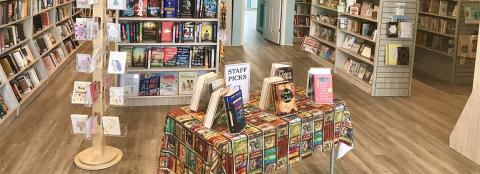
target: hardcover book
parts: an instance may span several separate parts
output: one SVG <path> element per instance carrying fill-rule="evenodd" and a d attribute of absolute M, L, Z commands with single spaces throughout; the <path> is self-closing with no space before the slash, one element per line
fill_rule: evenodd
<path fill-rule="evenodd" d="M 148 0 L 147 15 L 149 17 L 160 17 L 161 11 L 160 12 L 161 8 L 161 1 L 163 0 Z"/>
<path fill-rule="evenodd" d="M 205 18 L 216 18 L 218 5 L 217 2 L 217 0 L 203 0 L 203 12 L 202 17 Z"/>
<path fill-rule="evenodd" d="M 126 9 L 121 11 L 121 16 L 126 17 L 133 17 L 134 15 L 134 10 L 135 0 L 125 0 L 127 1 L 126 8 Z"/>
<path fill-rule="evenodd" d="M 177 50 L 176 66 L 179 67 L 189 67 L 190 63 L 190 48 L 188 47 L 178 47 Z"/>
<path fill-rule="evenodd" d="M 145 54 L 146 48 L 142 47 L 135 47 L 134 49 L 133 47 L 132 59 L 132 63 L 133 67 L 144 67 L 145 65 Z"/>
<path fill-rule="evenodd" d="M 160 94 L 160 83 L 161 73 L 140 73 L 139 87 L 138 94 L 140 96 L 159 96 Z"/>
<path fill-rule="evenodd" d="M 143 33 L 142 35 L 143 41 L 156 41 L 158 37 L 158 27 L 156 22 L 145 22 L 143 25 Z"/>
<path fill-rule="evenodd" d="M 204 41 L 213 41 L 213 34 L 214 36 L 213 29 L 213 24 L 211 23 L 202 23 L 201 34 L 201 40 Z"/>
<path fill-rule="evenodd" d="M 193 56 L 191 64 L 192 67 L 197 67 L 206 65 L 205 64 L 205 47 L 201 46 L 194 46 L 193 49 Z"/>
<path fill-rule="evenodd" d="M 142 17 L 146 17 L 147 15 L 147 9 L 148 1 L 146 0 L 135 0 L 134 9 L 133 7 L 134 13 L 134 15 L 137 16 Z"/>
<path fill-rule="evenodd" d="M 163 17 L 166 18 L 176 18 L 177 16 L 177 5 L 178 1 L 176 0 L 163 0 Z"/>
<path fill-rule="evenodd" d="M 292 82 L 284 81 L 280 82 L 277 82 L 272 84 L 273 91 L 273 95 L 275 110 L 276 115 L 284 115 L 294 113 L 298 110 L 297 109 L 295 94 L 295 88 Z"/>
<path fill-rule="evenodd" d="M 246 124 L 245 113 L 244 115 L 243 108 L 242 91 L 239 89 L 229 89 L 227 94 L 225 94 L 224 99 L 226 108 L 227 116 L 229 121 L 228 122 L 229 129 L 231 133 L 239 133 L 245 128 Z"/>
<path fill-rule="evenodd" d="M 314 87 L 315 103 L 320 104 L 333 104 L 333 89 L 332 78 L 331 69 L 329 68 L 323 68 L 313 74 L 314 78 Z"/>
<path fill-rule="evenodd" d="M 179 72 L 179 94 L 182 95 L 192 95 L 194 91 L 195 83 L 198 75 L 196 71 L 195 73 L 194 71 L 192 72 Z"/>
<path fill-rule="evenodd" d="M 390 38 L 394 38 L 398 37 L 398 22 L 388 22 L 387 29 L 387 36 Z"/>
<path fill-rule="evenodd" d="M 173 27 L 174 23 L 172 22 L 162 22 L 161 29 L 161 42 L 172 42 L 173 40 Z"/>
<path fill-rule="evenodd" d="M 160 82 L 160 95 L 177 95 L 178 93 L 178 76 L 177 72 L 163 72 L 161 73 Z"/>
<path fill-rule="evenodd" d="M 164 49 L 160 47 L 155 47 L 151 48 L 151 56 L 150 67 L 161 67 L 163 66 L 164 56 L 165 56 Z"/>
<path fill-rule="evenodd" d="M 193 22 L 186 22 L 185 24 L 184 22 L 183 35 L 183 41 L 186 42 L 194 42 L 195 40 L 195 23 Z"/>
<path fill-rule="evenodd" d="M 194 0 L 183 0 L 178 3 L 180 3 L 179 8 L 180 6 L 179 13 L 179 17 L 182 18 L 193 18 L 194 4 Z"/>
<path fill-rule="evenodd" d="M 164 48 L 164 58 L 163 65 L 166 67 L 172 67 L 176 66 L 177 52 L 177 48 L 175 47 L 166 47 L 168 48 Z"/>
<path fill-rule="evenodd" d="M 410 58 L 409 47 L 398 47 L 397 50 L 398 55 L 397 56 L 397 64 L 400 65 L 409 65 L 410 63 Z"/>

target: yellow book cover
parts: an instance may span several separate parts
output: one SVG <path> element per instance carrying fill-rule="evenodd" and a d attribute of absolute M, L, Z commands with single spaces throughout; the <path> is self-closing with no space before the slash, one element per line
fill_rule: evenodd
<path fill-rule="evenodd" d="M 401 44 L 387 44 L 386 47 L 386 54 L 385 64 L 388 65 L 397 65 L 398 52 L 397 49 L 399 47 L 401 47 Z"/>

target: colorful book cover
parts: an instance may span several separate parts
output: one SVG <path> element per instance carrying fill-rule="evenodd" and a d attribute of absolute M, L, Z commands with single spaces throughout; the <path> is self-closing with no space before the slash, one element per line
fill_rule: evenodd
<path fill-rule="evenodd" d="M 276 115 L 284 115 L 294 113 L 298 110 L 297 108 L 295 94 L 295 88 L 292 82 L 284 81 L 280 82 L 277 82 L 272 84 L 274 102 L 275 110 Z"/>
<path fill-rule="evenodd" d="M 192 67 L 197 67 L 206 65 L 205 64 L 205 47 L 201 46 L 197 46 L 193 47 L 193 56 L 191 64 Z"/>
<path fill-rule="evenodd" d="M 243 173 L 246 174 L 247 172 L 247 156 L 248 148 L 247 137 L 244 135 L 239 135 L 232 138 L 233 144 L 234 165 L 234 169 L 235 173 L 239 174 Z"/>
<path fill-rule="evenodd" d="M 151 49 L 151 58 L 150 67 L 161 67 L 163 66 L 163 62 L 165 54 L 164 53 L 164 49 L 160 47 L 154 47 L 152 48 Z"/>
<path fill-rule="evenodd" d="M 194 0 L 183 0 L 178 3 L 180 3 L 179 8 L 179 17 L 182 18 L 193 18 L 194 4 Z"/>
<path fill-rule="evenodd" d="M 177 0 L 163 0 L 163 17 L 166 18 L 176 18 L 177 16 Z"/>
<path fill-rule="evenodd" d="M 177 52 L 177 48 L 175 47 L 166 47 L 168 48 L 164 48 L 164 58 L 163 65 L 166 67 L 172 67 L 176 66 Z"/>
<path fill-rule="evenodd" d="M 190 48 L 188 47 L 178 47 L 177 50 L 176 66 L 179 67 L 189 67 L 190 63 Z"/>
<path fill-rule="evenodd" d="M 202 23 L 201 34 L 201 40 L 204 41 L 213 41 L 213 34 L 214 36 L 213 29 L 213 24 L 209 23 Z"/>
<path fill-rule="evenodd" d="M 132 63 L 133 67 L 144 67 L 145 63 L 145 54 L 146 48 L 142 47 L 135 47 L 134 49 L 133 47 L 132 59 Z"/>
<path fill-rule="evenodd" d="M 196 158 L 197 157 L 194 151 L 192 151 L 189 149 L 187 149 L 186 163 L 189 167 L 194 168 L 195 168 Z"/>
<path fill-rule="evenodd" d="M 161 73 L 160 84 L 160 95 L 177 95 L 178 93 L 178 76 L 177 72 L 163 72 Z"/>
<path fill-rule="evenodd" d="M 193 89 L 195 85 L 196 80 L 198 76 L 197 72 L 192 71 L 190 72 L 179 72 L 179 94 L 182 95 L 189 95 L 193 94 L 194 90 Z"/>
<path fill-rule="evenodd" d="M 142 40 L 145 41 L 153 41 L 151 42 L 157 41 L 158 35 L 158 23 L 156 22 L 145 22 L 143 23 L 143 27 Z"/>
<path fill-rule="evenodd" d="M 332 78 L 332 74 L 328 73 L 329 74 L 314 74 L 314 87 L 315 103 L 320 104 L 333 104 L 333 89 Z"/>
<path fill-rule="evenodd" d="M 236 90 L 230 90 L 234 92 L 230 92 L 224 96 L 224 99 L 227 113 L 229 130 L 233 133 L 239 133 L 245 128 L 246 124 L 246 120 L 245 115 L 243 111 L 243 108 L 242 91 L 238 89 Z"/>
<path fill-rule="evenodd" d="M 216 18 L 218 5 L 217 2 L 217 0 L 203 0 L 203 12 L 202 17 L 205 18 Z"/>
<path fill-rule="evenodd" d="M 286 116 L 282 118 L 287 121 L 289 124 L 288 128 L 289 134 L 288 152 L 289 164 L 291 164 L 300 161 L 300 152 L 301 134 L 302 124 L 301 119 L 294 114 L 293 114 Z"/>
<path fill-rule="evenodd" d="M 146 17 L 147 15 L 147 9 L 148 1 L 146 0 L 135 0 L 134 7 L 133 5 L 134 14 L 135 16 L 142 17 Z"/>
<path fill-rule="evenodd" d="M 334 133 L 334 122 L 335 112 L 333 109 L 326 112 L 325 113 L 323 123 L 323 151 L 328 151 L 333 147 Z"/>
<path fill-rule="evenodd" d="M 194 42 L 195 40 L 195 23 L 193 22 L 186 22 L 184 23 L 183 34 L 183 42 Z"/>
<path fill-rule="evenodd" d="M 161 73 L 140 73 L 139 88 L 139 96 L 159 96 L 160 94 L 160 79 Z"/>
<path fill-rule="evenodd" d="M 161 25 L 161 42 L 172 42 L 173 40 L 173 28 L 174 22 L 162 22 Z"/>
<path fill-rule="evenodd" d="M 150 17 L 160 17 L 161 11 L 160 13 L 161 7 L 161 1 L 163 0 L 149 0 L 148 3 L 147 12 L 147 16 Z"/>
<path fill-rule="evenodd" d="M 323 122 L 324 116 L 324 112 L 318 111 L 317 113 L 317 110 L 314 110 L 310 113 L 312 113 L 314 129 L 313 136 L 313 150 L 316 151 L 323 151 L 323 128 L 324 124 Z"/>

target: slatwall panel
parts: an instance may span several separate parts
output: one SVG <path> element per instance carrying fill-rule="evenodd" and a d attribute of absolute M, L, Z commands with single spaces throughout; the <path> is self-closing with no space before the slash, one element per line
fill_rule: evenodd
<path fill-rule="evenodd" d="M 382 12 L 378 29 L 379 33 L 379 42 L 377 45 L 374 75 L 373 94 L 375 96 L 410 96 L 412 70 L 415 47 L 416 26 L 418 13 L 418 2 L 415 0 L 400 0 L 394 1 L 388 0 L 390 1 L 382 1 L 380 7 Z M 408 16 L 408 22 L 412 22 L 412 38 L 389 38 L 386 36 L 387 32 L 387 25 L 393 15 L 396 15 L 397 3 L 405 3 L 404 16 Z M 410 48 L 410 65 L 385 65 L 386 51 L 386 44 L 399 44 Z"/>
<path fill-rule="evenodd" d="M 475 63 L 475 59 L 468 58 L 464 58 L 459 56 L 457 56 L 455 61 L 454 74 L 454 83 L 472 83 L 473 81 L 474 69 Z M 460 18 L 458 26 L 458 35 L 476 35 L 478 30 L 478 24 L 465 24 L 465 18 L 463 4 L 467 3 L 469 2 L 462 2 L 460 7 Z M 457 41 L 457 45 L 458 45 L 460 41 Z M 480 5 L 477 1 L 476 3 L 478 5 Z"/>

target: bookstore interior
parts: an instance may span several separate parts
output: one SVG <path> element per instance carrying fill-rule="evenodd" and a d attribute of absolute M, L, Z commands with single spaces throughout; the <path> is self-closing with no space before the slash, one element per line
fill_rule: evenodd
<path fill-rule="evenodd" d="M 455 173 L 480 173 L 480 65 L 476 66 L 480 18 L 480 0 L 240 0 L 172 0 L 1 0 L 0 5 L 0 148 L 1 173 L 46 173 L 50 174 L 81 173 L 202 174 L 293 173 Z M 241 46 L 233 46 L 231 41 L 237 38 L 238 25 L 246 28 L 242 33 L 252 40 Z M 237 17 L 247 9 L 256 14 Z"/>

